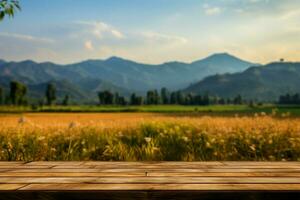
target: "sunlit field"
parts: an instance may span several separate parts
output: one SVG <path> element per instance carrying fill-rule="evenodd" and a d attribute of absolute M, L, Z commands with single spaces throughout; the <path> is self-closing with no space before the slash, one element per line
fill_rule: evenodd
<path fill-rule="evenodd" d="M 162 114 L 140 113 L 122 113 L 82 114 L 75 113 L 71 114 L 63 113 L 38 113 L 34 114 L 4 114 L 0 115 L 0 160 L 18 161 L 49 160 L 108 160 L 121 161 L 205 161 L 218 160 L 259 161 L 263 160 L 292 161 L 300 161 L 300 118 L 276 117 L 262 113 L 251 116 L 240 117 L 236 116 L 229 117 L 215 116 Z"/>

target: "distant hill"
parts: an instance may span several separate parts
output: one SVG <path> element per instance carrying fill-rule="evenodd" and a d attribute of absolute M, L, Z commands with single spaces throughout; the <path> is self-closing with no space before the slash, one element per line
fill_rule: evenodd
<path fill-rule="evenodd" d="M 0 85 L 8 86 L 10 80 L 17 80 L 26 84 L 34 91 L 35 95 L 39 96 L 44 95 L 43 85 L 51 81 L 55 81 L 61 88 L 67 92 L 68 90 L 73 91 L 73 95 L 79 98 L 83 95 L 87 97 L 94 96 L 97 91 L 107 89 L 124 94 L 128 94 L 131 92 L 143 93 L 147 90 L 152 89 L 158 89 L 165 87 L 174 90 L 183 88 L 210 75 L 243 71 L 254 64 L 240 59 L 225 53 L 220 54 L 215 54 L 204 59 L 189 63 L 175 62 L 171 62 L 155 65 L 143 64 L 117 57 L 112 57 L 106 60 L 89 60 L 78 63 L 66 65 L 60 65 L 49 62 L 39 63 L 29 60 L 18 62 L 6 62 L 0 59 Z"/>
<path fill-rule="evenodd" d="M 0 67 L 1 65 L 6 63 L 4 60 L 0 59 Z"/>
<path fill-rule="evenodd" d="M 272 100 L 277 100 L 280 95 L 288 93 L 293 93 L 300 92 L 300 63 L 282 63 L 276 62 L 264 66 L 252 67 L 240 73 L 227 74 L 210 76 L 202 80 L 197 83 L 190 86 L 183 91 L 187 92 L 198 93 L 198 94 L 208 92 L 211 94 L 217 95 L 223 97 L 233 97 L 239 94 L 248 99 L 267 100 L 274 101 Z"/>
<path fill-rule="evenodd" d="M 115 84 L 126 88 L 130 90 L 144 91 L 157 88 L 166 87 L 170 89 L 179 89 L 187 86 L 193 82 L 195 82 L 209 75 L 213 75 L 218 73 L 235 72 L 242 71 L 253 65 L 253 63 L 241 60 L 228 54 L 215 54 L 202 60 L 199 60 L 189 64 L 180 62 L 171 62 L 155 65 L 142 64 L 116 57 L 112 57 L 106 60 L 94 60 L 86 61 L 73 65 L 67 66 L 73 68 L 73 70 L 87 77 L 99 78 L 103 80 L 109 81 Z"/>

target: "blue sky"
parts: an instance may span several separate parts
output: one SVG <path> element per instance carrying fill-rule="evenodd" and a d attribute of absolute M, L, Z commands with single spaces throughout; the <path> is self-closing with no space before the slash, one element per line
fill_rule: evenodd
<path fill-rule="evenodd" d="M 147 63 L 158 63 L 175 60 L 188 62 L 202 58 L 210 54 L 220 52 L 227 52 L 247 60 L 264 63 L 283 58 L 293 61 L 300 60 L 300 0 L 294 0 L 20 0 L 22 11 L 17 13 L 14 19 L 7 19 L 0 23 L 0 58 L 17 61 L 27 59 L 32 59 L 38 61 L 51 61 L 59 63 L 71 63 L 87 59 L 104 59 L 113 55 Z"/>

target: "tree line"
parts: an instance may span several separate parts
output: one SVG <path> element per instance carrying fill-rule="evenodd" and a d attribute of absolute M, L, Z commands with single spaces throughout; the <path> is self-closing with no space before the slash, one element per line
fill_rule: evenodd
<path fill-rule="evenodd" d="M 231 104 L 242 104 L 246 102 L 242 99 L 241 95 L 237 95 L 235 98 L 229 99 L 231 98 L 226 99 L 215 96 L 210 95 L 207 93 L 203 95 L 196 95 L 189 93 L 185 93 L 181 91 L 170 91 L 166 88 L 162 88 L 160 91 L 156 90 L 149 90 L 144 96 L 133 93 L 128 97 L 120 95 L 117 91 L 114 93 L 108 90 L 100 91 L 98 93 L 98 105 L 137 105 L 135 106 L 143 105 L 198 105 Z M 15 81 L 10 81 L 10 88 L 8 94 L 5 95 L 4 90 L 1 86 L 0 89 L 0 105 L 14 105 L 18 106 L 23 105 L 27 105 L 29 104 L 27 96 L 28 92 L 27 86 L 25 84 Z M 44 98 L 38 101 L 38 105 L 53 105 L 57 104 L 62 105 L 69 105 L 70 97 L 67 93 L 59 103 L 57 100 L 57 92 L 55 84 L 49 82 L 46 87 L 45 92 Z"/>
<path fill-rule="evenodd" d="M 17 81 L 11 81 L 9 87 L 10 88 L 8 94 L 5 94 L 4 90 L 0 85 L 0 105 L 10 105 L 21 106 L 25 106 L 29 104 L 27 96 L 28 92 L 27 86 L 24 84 Z M 45 92 L 45 98 L 39 101 L 39 104 L 42 105 L 46 104 L 47 105 L 53 105 L 57 103 L 56 86 L 52 83 L 48 83 Z M 69 95 L 65 95 L 64 99 L 62 100 L 61 105 L 68 105 L 69 103 Z M 44 103 L 44 99 L 46 100 Z"/>
<path fill-rule="evenodd" d="M 236 104 L 236 105 L 245 103 L 246 101 L 243 100 L 241 95 L 238 95 L 234 98 L 222 98 L 215 96 L 210 95 L 207 93 L 203 95 L 197 95 L 190 93 L 185 93 L 181 91 L 170 91 L 166 88 L 162 88 L 160 91 L 156 90 L 148 90 L 145 96 L 137 95 L 136 93 L 132 93 L 128 99 L 118 93 L 114 93 L 108 90 L 98 92 L 99 105 L 137 105 L 135 106 L 142 105 L 212 105 L 219 104 L 223 105 L 228 104 Z"/>
<path fill-rule="evenodd" d="M 298 93 L 294 94 L 289 94 L 281 95 L 279 98 L 278 104 L 279 102 L 279 104 L 294 105 L 300 104 L 300 94 Z"/>

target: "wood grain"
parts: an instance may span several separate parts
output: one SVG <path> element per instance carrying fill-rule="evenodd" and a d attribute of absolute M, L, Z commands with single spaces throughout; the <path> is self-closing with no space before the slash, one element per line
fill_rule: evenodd
<path fill-rule="evenodd" d="M 278 190 L 287 191 L 300 191 L 300 162 L 110 162 L 77 161 L 73 162 L 0 162 L 0 191 L 6 191 L 14 190 L 19 191 L 73 191 L 98 190 L 102 191 L 121 190 L 137 190 L 141 191 L 166 190 L 221 191 L 231 191 L 240 190 L 252 191 L 261 190 L 274 191 Z"/>

